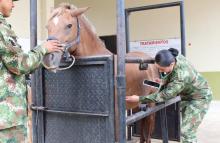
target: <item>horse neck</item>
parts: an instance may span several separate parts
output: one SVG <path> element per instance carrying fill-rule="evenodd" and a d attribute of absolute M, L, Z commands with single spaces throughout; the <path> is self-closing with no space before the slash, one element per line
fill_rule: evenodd
<path fill-rule="evenodd" d="M 112 54 L 105 46 L 103 42 L 99 38 L 85 23 L 81 22 L 80 25 L 81 26 L 80 33 L 80 42 L 75 52 L 74 52 L 76 56 L 85 56 L 102 55 L 112 55 Z"/>

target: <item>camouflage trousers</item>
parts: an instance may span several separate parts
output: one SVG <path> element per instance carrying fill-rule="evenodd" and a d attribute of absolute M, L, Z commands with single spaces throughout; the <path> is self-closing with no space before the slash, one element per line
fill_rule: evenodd
<path fill-rule="evenodd" d="M 180 105 L 182 114 L 181 131 L 181 142 L 184 143 L 197 143 L 197 139 L 196 134 L 197 130 L 203 119 L 205 114 L 207 113 L 211 100 L 207 100 L 201 99 L 201 100 L 183 101 L 181 101 Z"/>
<path fill-rule="evenodd" d="M 26 126 L 22 125 L 18 125 L 20 126 L 17 126 L 5 129 L 0 130 L 0 143 L 27 143 L 27 130 Z"/>

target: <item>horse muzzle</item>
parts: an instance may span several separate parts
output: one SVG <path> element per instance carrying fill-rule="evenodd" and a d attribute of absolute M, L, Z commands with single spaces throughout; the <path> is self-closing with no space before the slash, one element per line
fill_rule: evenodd
<path fill-rule="evenodd" d="M 63 53 L 60 52 L 56 52 L 48 54 L 45 56 L 42 63 L 45 68 L 54 72 L 56 72 L 58 70 L 66 70 L 70 68 L 74 65 L 75 61 L 75 57 L 71 55 L 70 54 L 68 50 L 69 49 L 71 45 L 67 43 L 64 43 L 60 45 L 65 48 Z M 60 67 L 61 62 L 70 63 L 71 61 L 71 64 L 69 66 L 65 67 Z M 53 36 L 49 36 L 47 40 L 47 41 L 50 40 L 58 40 L 57 38 Z"/>

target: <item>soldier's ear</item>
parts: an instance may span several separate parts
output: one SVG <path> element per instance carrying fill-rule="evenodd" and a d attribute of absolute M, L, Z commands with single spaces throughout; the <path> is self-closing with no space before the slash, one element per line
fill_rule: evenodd
<path fill-rule="evenodd" d="M 172 62 L 170 65 L 170 66 L 172 69 L 172 71 L 174 67 L 176 62 Z"/>

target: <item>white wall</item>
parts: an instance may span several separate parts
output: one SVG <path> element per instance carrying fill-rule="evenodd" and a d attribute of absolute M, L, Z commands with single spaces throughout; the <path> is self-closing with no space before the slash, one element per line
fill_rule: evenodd
<path fill-rule="evenodd" d="M 61 3 L 64 2 L 72 3 L 73 4 L 78 7 L 90 7 L 90 8 L 85 14 L 94 25 L 96 28 L 98 35 L 112 35 L 116 33 L 116 0 L 73 0 L 75 1 L 69 0 L 55 0 L 55 4 L 56 6 Z"/>
<path fill-rule="evenodd" d="M 220 1 L 218 0 L 187 0 L 186 3 L 185 13 L 186 17 L 186 44 L 188 45 L 186 51 L 187 49 L 187 56 L 197 68 L 201 71 L 220 71 L 220 63 L 219 65 L 220 57 L 219 55 L 220 51 L 220 27 L 219 29 L 220 23 Z"/>
<path fill-rule="evenodd" d="M 220 39 L 219 41 L 220 33 L 220 0 L 185 0 L 185 10 L 186 32 L 186 55 L 187 57 L 199 71 L 203 72 L 208 71 L 220 71 L 220 65 L 218 61 L 220 61 Z M 46 24 L 50 8 L 61 2 L 69 2 L 73 3 L 79 7 L 87 6 L 92 7 L 87 11 L 86 15 L 95 26 L 99 36 L 108 35 L 112 35 L 116 34 L 116 1 L 114 0 L 50 0 L 38 0 L 39 20 L 39 29 L 38 34 L 40 39 L 45 39 L 47 35 L 44 27 Z M 132 14 L 130 18 L 131 23 L 130 24 L 131 40 L 135 40 L 158 39 L 178 37 L 179 33 L 178 8 L 169 8 L 159 11 L 157 10 L 153 10 L 141 13 Z M 21 0 L 15 3 L 16 5 L 12 16 L 9 20 L 12 24 L 18 36 L 24 38 L 29 38 L 29 0 Z M 175 0 L 125 0 L 126 7 L 140 6 L 164 2 L 169 2 Z"/>
<path fill-rule="evenodd" d="M 29 37 L 30 33 L 30 17 L 29 10 L 30 12 L 29 7 L 30 3 L 29 5 L 29 0 L 19 0 L 21 1 L 14 2 L 15 6 L 10 17 L 7 19 L 8 21 L 12 26 L 12 27 L 15 31 L 18 36 L 18 37 L 27 38 Z"/>
<path fill-rule="evenodd" d="M 16 33 L 18 37 L 18 42 L 22 45 L 22 49 L 26 52 L 30 50 L 30 0 L 22 0 L 14 2 L 15 6 L 12 12 L 12 15 L 8 18 L 7 19 L 8 21 L 12 26 Z M 51 7 L 54 7 L 54 1 L 52 0 L 37 0 L 37 8 L 38 14 L 37 12 L 38 18 L 38 28 L 37 26 L 38 31 L 37 33 L 39 41 L 38 40 L 38 43 L 42 43 L 40 41 L 46 39 L 47 35 L 47 32 L 45 28 L 46 23 L 49 16 Z"/>

